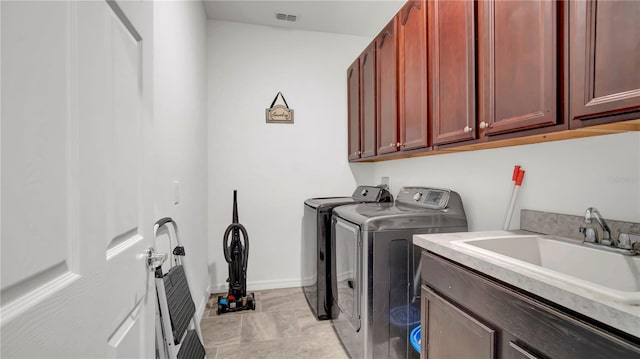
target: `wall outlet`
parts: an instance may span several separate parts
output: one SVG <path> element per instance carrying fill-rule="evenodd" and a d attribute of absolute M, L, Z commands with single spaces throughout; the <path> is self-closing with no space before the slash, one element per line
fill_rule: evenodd
<path fill-rule="evenodd" d="M 179 181 L 173 181 L 173 185 L 174 201 L 174 205 L 175 205 L 179 204 L 180 198 L 180 185 Z"/>
<path fill-rule="evenodd" d="M 387 186 L 387 188 L 390 188 L 390 178 L 387 176 L 382 176 L 381 179 L 380 183 Z"/>

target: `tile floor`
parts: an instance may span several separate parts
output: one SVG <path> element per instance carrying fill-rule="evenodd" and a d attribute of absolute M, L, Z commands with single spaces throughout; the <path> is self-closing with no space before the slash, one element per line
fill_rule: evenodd
<path fill-rule="evenodd" d="M 348 357 L 331 326 L 330 321 L 317 321 L 309 308 L 301 288 L 287 288 L 254 292 L 256 300 L 256 311 L 251 310 L 217 315 L 217 294 L 212 294 L 207 305 L 201 324 L 204 343 L 208 359 L 239 358 L 324 358 L 339 359 Z"/>

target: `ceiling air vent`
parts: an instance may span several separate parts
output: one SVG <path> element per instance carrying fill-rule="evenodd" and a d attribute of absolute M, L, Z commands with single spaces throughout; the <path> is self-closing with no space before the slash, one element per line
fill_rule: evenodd
<path fill-rule="evenodd" d="M 276 19 L 283 21 L 288 21 L 295 22 L 297 19 L 297 15 L 288 14 L 280 13 L 276 13 Z"/>

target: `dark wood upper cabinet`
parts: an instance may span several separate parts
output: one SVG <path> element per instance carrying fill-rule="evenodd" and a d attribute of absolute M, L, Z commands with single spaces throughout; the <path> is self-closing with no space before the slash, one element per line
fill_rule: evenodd
<path fill-rule="evenodd" d="M 399 12 L 398 37 L 399 48 L 398 59 L 398 91 L 400 146 L 400 150 L 408 150 L 428 146 L 429 132 L 427 86 L 427 61 L 426 0 L 409 0 Z"/>
<path fill-rule="evenodd" d="M 360 158 L 361 151 L 360 148 L 360 124 L 361 120 L 360 93 L 360 60 L 358 57 L 351 66 L 347 69 L 348 115 L 348 159 L 352 160 Z"/>
<path fill-rule="evenodd" d="M 570 127 L 574 128 L 623 120 L 640 118 L 640 1 L 571 1 L 569 11 L 570 104 Z"/>
<path fill-rule="evenodd" d="M 361 130 L 360 134 L 361 152 L 361 158 L 366 158 L 376 156 L 376 124 L 377 120 L 376 115 L 376 48 L 374 41 L 363 52 L 360 57 L 360 72 L 361 116 Z"/>
<path fill-rule="evenodd" d="M 397 17 L 394 17 L 392 21 L 386 26 L 376 38 L 376 70 L 377 112 L 377 140 L 378 154 L 383 154 L 397 151 L 399 144 L 398 138 L 397 83 L 397 41 L 396 37 L 397 31 Z"/>
<path fill-rule="evenodd" d="M 558 110 L 558 41 L 559 37 L 558 22 L 558 8 L 561 3 L 554 1 L 478 1 L 478 37 L 479 125 L 482 135 L 491 135 L 545 126 L 554 125 L 562 120 Z"/>
<path fill-rule="evenodd" d="M 354 160 L 376 156 L 376 85 L 375 42 L 372 42 L 347 70 L 348 114 L 348 160 Z"/>
<path fill-rule="evenodd" d="M 430 105 L 432 129 L 432 145 L 440 145 L 475 139 L 477 132 L 476 126 L 475 45 L 475 14 L 473 1 L 461 1 L 433 0 L 428 2 L 428 46 L 430 93 Z"/>
<path fill-rule="evenodd" d="M 360 56 L 357 69 L 355 63 L 349 69 L 349 160 L 374 161 L 447 152 L 510 146 L 519 144 L 591 136 L 594 131 L 568 131 L 597 124 L 601 133 L 638 130 L 640 116 L 640 0 L 408 0 Z"/>

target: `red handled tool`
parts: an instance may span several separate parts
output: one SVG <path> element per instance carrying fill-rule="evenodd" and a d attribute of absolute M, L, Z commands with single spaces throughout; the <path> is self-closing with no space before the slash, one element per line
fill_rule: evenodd
<path fill-rule="evenodd" d="M 509 230 L 510 223 L 515 205 L 519 189 L 523 181 L 524 177 L 525 171 L 521 169 L 521 166 L 515 165 L 512 177 L 512 181 L 514 182 L 511 199 L 509 205 L 508 209 L 503 228 L 505 230 Z"/>

